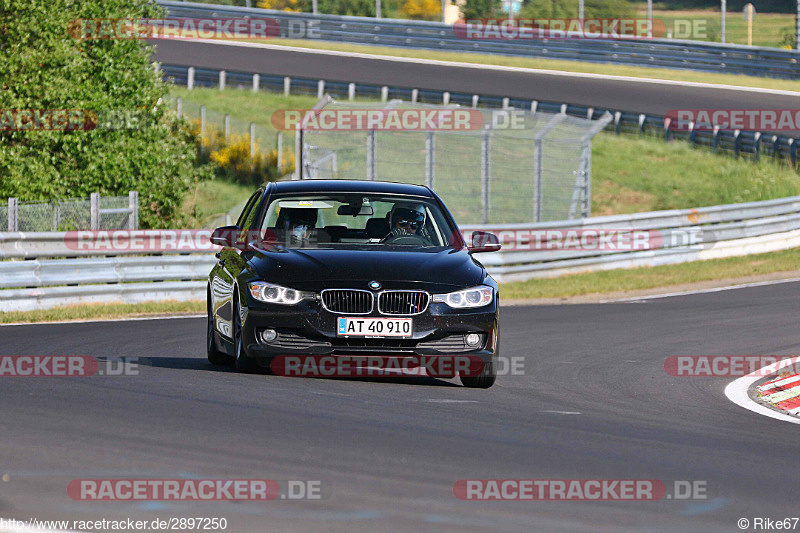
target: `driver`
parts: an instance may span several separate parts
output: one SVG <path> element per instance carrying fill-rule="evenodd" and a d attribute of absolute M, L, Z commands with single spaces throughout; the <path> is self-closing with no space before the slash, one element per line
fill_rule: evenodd
<path fill-rule="evenodd" d="M 396 203 L 390 212 L 390 231 L 386 238 L 388 239 L 405 235 L 419 235 L 425 237 L 423 229 L 426 218 L 425 208 L 422 205 L 413 203 Z"/>
<path fill-rule="evenodd" d="M 316 225 L 318 216 L 317 209 L 311 208 L 282 208 L 280 213 L 276 222 L 277 229 L 282 232 L 286 243 L 296 246 L 304 246 L 309 244 Z"/>

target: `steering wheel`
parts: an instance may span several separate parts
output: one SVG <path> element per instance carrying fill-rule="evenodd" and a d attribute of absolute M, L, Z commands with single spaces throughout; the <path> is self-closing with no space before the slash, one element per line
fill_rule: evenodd
<path fill-rule="evenodd" d="M 414 234 L 408 234 L 404 235 L 391 236 L 387 238 L 382 242 L 386 244 L 397 245 L 406 245 L 417 246 L 415 245 L 423 246 L 429 244 L 428 239 L 422 236 Z"/>

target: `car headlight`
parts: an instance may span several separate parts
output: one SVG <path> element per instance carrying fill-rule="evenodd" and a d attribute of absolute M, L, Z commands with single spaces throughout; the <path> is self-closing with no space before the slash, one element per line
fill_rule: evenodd
<path fill-rule="evenodd" d="M 481 307 L 490 304 L 493 300 L 493 288 L 486 286 L 479 286 L 445 294 L 439 294 L 433 295 L 433 302 L 441 302 L 445 303 L 452 308 L 470 308 Z"/>
<path fill-rule="evenodd" d="M 308 293 L 264 282 L 258 281 L 249 283 L 249 290 L 252 297 L 262 302 L 286 305 L 293 305 L 298 303 L 302 300 L 314 296 Z"/>

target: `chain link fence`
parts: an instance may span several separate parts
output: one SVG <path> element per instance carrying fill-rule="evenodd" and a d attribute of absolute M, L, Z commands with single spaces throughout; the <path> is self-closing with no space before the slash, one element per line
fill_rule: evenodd
<path fill-rule="evenodd" d="M 128 196 L 112 197 L 104 196 L 94 193 L 88 198 L 59 199 L 45 202 L 38 201 L 20 201 L 16 198 L 9 198 L 6 203 L 0 205 L 0 229 L 7 221 L 7 231 L 32 232 L 88 230 L 138 229 L 138 192 L 132 191 Z"/>
<path fill-rule="evenodd" d="M 302 162 L 294 178 L 361 179 L 389 181 L 428 185 L 442 197 L 459 223 L 470 224 L 540 222 L 590 216 L 591 192 L 591 139 L 612 120 L 610 113 L 595 121 L 561 114 L 537 113 L 509 108 L 501 110 L 469 109 L 470 114 L 480 113 L 480 126 L 461 131 L 436 129 L 431 131 L 363 130 L 326 130 L 308 127 L 307 121 L 301 131 Z M 383 104 L 337 103 L 327 97 L 316 106 L 327 111 L 348 110 L 383 110 L 446 110 L 460 107 L 413 104 L 396 100 Z"/>

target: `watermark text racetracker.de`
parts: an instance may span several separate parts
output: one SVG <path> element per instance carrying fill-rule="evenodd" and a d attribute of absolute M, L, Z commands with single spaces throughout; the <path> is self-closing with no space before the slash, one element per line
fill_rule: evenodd
<path fill-rule="evenodd" d="M 480 357 L 475 355 L 433 355 L 429 356 L 361 355 L 283 355 L 272 358 L 270 368 L 274 374 L 289 377 L 316 377 L 320 378 L 331 377 L 347 378 L 354 377 L 396 377 L 419 376 L 450 378 L 456 375 L 465 376 L 477 376 L 484 370 L 484 363 Z M 525 375 L 525 357 L 497 355 L 493 362 L 493 372 L 497 375 Z"/>
<path fill-rule="evenodd" d="M 0 355 L 0 378 L 5 377 L 80 377 L 103 376 L 135 376 L 139 374 L 139 357 L 113 357 L 97 358 L 92 356 L 78 355 Z"/>
<path fill-rule="evenodd" d="M 707 499 L 707 482 L 700 480 L 674 480 L 668 490 L 668 483 L 655 479 L 463 479 L 456 482 L 453 487 L 454 496 L 460 500 L 479 501 L 514 501 L 518 500 L 539 501 L 639 501 Z"/>
<path fill-rule="evenodd" d="M 332 492 L 331 486 L 319 480 L 228 479 L 76 479 L 69 482 L 67 489 L 68 496 L 73 500 L 86 501 L 263 501 L 286 500 L 319 500 L 329 497 Z"/>
<path fill-rule="evenodd" d="M 756 375 L 769 376 L 777 372 L 800 372 L 800 360 L 795 356 L 763 355 L 674 355 L 665 359 L 664 370 L 668 375 L 678 377 L 738 377 L 750 375 Z"/>
<path fill-rule="evenodd" d="M 554 18 L 520 18 L 511 20 L 507 18 L 488 18 L 460 20 L 454 25 L 453 30 L 457 38 L 468 40 L 531 40 L 554 39 L 648 39 L 670 37 L 680 39 L 705 39 L 707 35 L 707 19 L 677 19 L 671 23 L 659 19 L 633 18 L 590 18 L 586 19 Z"/>
<path fill-rule="evenodd" d="M 0 131 L 81 132 L 85 132 L 105 130 L 113 131 L 120 130 L 136 130 L 155 126 L 158 121 L 156 116 L 146 111 L 137 109 L 122 109 L 100 110 L 78 109 L 18 109 L 0 109 Z"/>
<path fill-rule="evenodd" d="M 800 131 L 800 109 L 676 109 L 668 111 L 665 115 L 665 127 L 675 131 L 691 131 L 739 130 L 762 131 Z"/>

